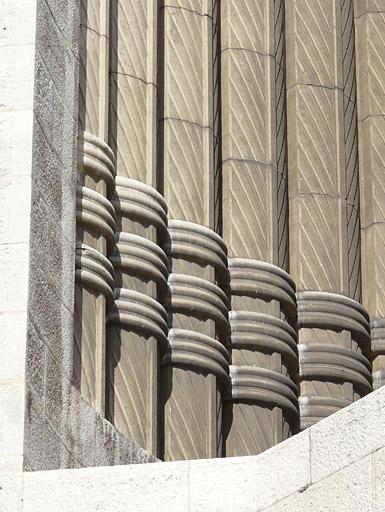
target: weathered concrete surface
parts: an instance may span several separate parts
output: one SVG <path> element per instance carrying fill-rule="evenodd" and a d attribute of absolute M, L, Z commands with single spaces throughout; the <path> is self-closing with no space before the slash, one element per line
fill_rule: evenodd
<path fill-rule="evenodd" d="M 385 461 L 385 389 L 380 389 L 345 409 L 321 421 L 316 425 L 258 456 L 165 463 L 140 466 L 70 470 L 28 473 L 24 474 L 24 512 L 60 512 L 68 510 L 85 512 L 97 510 L 120 512 L 132 511 L 207 512 L 308 511 L 319 512 L 353 511 L 378 512 L 383 510 L 385 501 L 385 474 L 383 470 Z"/>

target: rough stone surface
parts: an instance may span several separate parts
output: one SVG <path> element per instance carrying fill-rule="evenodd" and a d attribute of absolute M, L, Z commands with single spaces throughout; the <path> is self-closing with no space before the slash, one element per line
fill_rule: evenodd
<path fill-rule="evenodd" d="M 25 410 L 24 466 L 28 470 L 134 463 L 155 460 L 142 449 L 119 433 L 81 397 L 73 382 L 73 333 L 75 246 L 75 199 L 77 152 L 78 84 L 79 2 L 61 2 L 40 0 L 36 3 L 37 13 L 33 139 L 32 176 L 30 280 L 29 284 Z M 13 233 L 26 232 L 21 222 L 26 222 L 19 211 L 10 208 L 19 226 Z M 14 195 L 24 193 L 20 184 L 14 190 L 13 203 L 18 204 Z M 23 290 L 14 281 L 9 290 Z M 22 274 L 25 288 L 28 280 L 27 271 Z M 15 368 L 10 365 L 10 371 L 15 372 Z M 24 270 L 20 264 L 17 269 Z"/>
<path fill-rule="evenodd" d="M 334 415 L 335 429 L 346 437 L 351 436 L 350 452 L 356 454 L 347 458 L 343 444 L 331 444 L 336 432 L 330 432 L 330 418 L 323 420 L 306 431 L 257 456 L 182 462 L 171 462 L 138 466 L 91 468 L 25 473 L 23 490 L 24 512 L 61 512 L 66 510 L 88 512 L 96 510 L 126 512 L 134 509 L 138 512 L 145 512 L 155 510 L 175 512 L 249 512 L 303 512 L 348 512 L 352 511 L 379 512 L 384 509 L 384 485 L 385 441 L 383 436 L 376 436 L 377 442 L 366 446 L 366 450 L 354 449 L 384 413 L 377 406 L 385 400 L 385 390 L 381 389 Z M 325 443 L 328 438 L 335 456 L 333 465 L 327 463 L 328 457 L 325 446 L 313 441 L 321 436 Z M 314 461 L 322 462 L 326 461 L 325 470 L 317 475 Z M 12 487 L 13 479 L 8 479 L 8 485 Z"/>

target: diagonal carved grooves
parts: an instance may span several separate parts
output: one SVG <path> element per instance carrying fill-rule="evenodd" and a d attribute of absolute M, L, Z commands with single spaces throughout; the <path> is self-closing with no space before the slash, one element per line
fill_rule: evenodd
<path fill-rule="evenodd" d="M 102 369 L 105 322 L 107 318 L 107 415 L 117 428 L 149 451 L 168 460 L 256 454 L 297 432 L 300 412 L 303 429 L 371 391 L 368 315 L 358 302 L 361 292 L 359 184 L 353 0 L 242 1 L 216 0 L 127 1 L 117 0 L 111 10 L 109 101 L 103 88 L 104 44 L 100 18 L 103 1 L 94 2 L 87 11 L 82 36 L 89 52 L 81 54 L 81 127 L 92 131 L 79 136 L 80 153 L 77 193 L 76 306 L 75 350 L 78 363 L 75 381 L 89 401 L 102 411 L 104 383 Z M 372 202 L 363 215 L 371 240 L 363 253 L 374 254 L 372 285 L 374 355 L 378 360 L 374 371 L 379 385 L 385 381 L 383 318 L 385 314 L 385 265 L 382 260 L 385 187 L 381 171 L 385 144 L 382 104 L 375 90 L 384 90 L 383 32 L 370 16 L 365 22 L 365 38 L 370 84 L 360 119 L 368 115 L 362 146 L 370 171 L 362 178 L 373 192 Z M 291 195 L 291 264 L 299 289 L 296 299 L 294 280 L 284 271 L 289 268 L 288 181 Z M 107 134 L 103 108 L 109 104 L 108 144 L 94 135 Z M 290 64 L 286 64 L 286 37 Z M 297 399 L 297 381 L 302 391 Z M 223 231 L 225 242 L 216 234 Z"/>

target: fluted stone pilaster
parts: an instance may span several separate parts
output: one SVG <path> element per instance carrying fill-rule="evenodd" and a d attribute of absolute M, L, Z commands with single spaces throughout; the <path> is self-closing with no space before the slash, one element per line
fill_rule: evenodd
<path fill-rule="evenodd" d="M 228 353 L 224 343 L 228 335 L 227 297 L 219 286 L 227 277 L 226 260 L 226 249 L 221 238 L 211 230 L 200 225 L 184 221 L 170 220 L 169 225 L 169 275 L 168 279 L 169 293 L 167 304 L 169 315 L 169 349 L 163 361 L 162 389 L 164 408 L 164 460 L 172 460 L 214 457 L 222 455 L 222 398 L 228 387 Z"/>
<path fill-rule="evenodd" d="M 239 1 L 223 0 L 221 6 L 222 148 L 223 188 L 223 235 L 228 247 L 230 257 L 258 259 L 287 269 L 288 259 L 288 243 L 286 129 L 284 30 L 284 2 L 280 0 L 263 0 Z"/>
<path fill-rule="evenodd" d="M 227 456 L 240 456 L 260 453 L 296 432 L 299 416 L 297 394 L 297 387 L 294 381 L 298 370 L 298 360 L 295 325 L 296 319 L 296 305 L 294 283 L 288 274 L 274 265 L 254 260 L 233 258 L 229 260 L 231 296 L 231 310 L 229 314 L 231 329 L 231 400 L 226 407 L 225 423 Z"/>
<path fill-rule="evenodd" d="M 156 166 L 157 138 L 156 128 L 157 124 L 156 102 L 157 98 L 157 53 L 158 41 L 157 36 L 159 2 L 155 0 L 140 1 L 136 0 L 111 0 L 110 19 L 111 35 L 110 58 L 110 117 L 109 122 L 111 147 L 116 151 L 117 175 L 138 180 L 155 187 L 157 178 Z"/>
<path fill-rule="evenodd" d="M 290 244 L 290 268 L 299 292 L 299 331 L 301 424 L 303 429 L 335 409 L 352 402 L 370 390 L 370 384 L 358 391 L 349 379 L 337 378 L 329 364 L 331 359 L 342 368 L 345 361 L 347 375 L 351 363 L 351 352 L 368 353 L 367 343 L 357 339 L 349 327 L 342 328 L 346 311 L 360 311 L 361 323 L 367 323 L 366 313 L 358 303 L 361 299 L 361 280 L 359 214 L 359 194 L 358 169 L 353 1 L 329 0 L 321 3 L 315 0 L 299 1 L 286 0 L 287 34 L 287 79 L 289 154 Z M 309 344 L 321 368 L 324 364 L 325 376 L 321 377 L 307 369 L 308 349 Z M 331 327 L 328 322 L 319 322 L 324 315 L 321 304 L 330 304 L 337 326 Z M 303 325 L 303 308 L 314 308 L 314 328 Z M 342 346 L 350 355 L 342 358 L 336 354 Z M 320 303 L 315 292 L 320 292 L 325 298 Z M 333 357 L 333 346 L 336 353 Z"/>
<path fill-rule="evenodd" d="M 384 28 L 385 18 L 385 7 L 381 1 L 356 0 L 354 4 L 355 12 L 356 51 L 358 88 L 358 118 L 359 152 L 362 171 L 360 175 L 360 196 L 361 206 L 360 215 L 361 225 L 363 302 L 370 315 L 373 358 L 373 385 L 375 389 L 385 384 L 385 269 L 384 265 L 385 241 L 385 205 L 384 184 L 385 140 L 383 135 L 385 127 L 385 71 L 384 62 L 385 40 Z"/>
<path fill-rule="evenodd" d="M 114 208 L 106 196 L 113 190 L 114 178 L 114 156 L 108 145 L 102 139 L 82 131 L 79 135 L 79 150 L 78 183 L 76 191 L 76 211 L 77 231 L 76 254 L 75 320 L 74 333 L 75 338 L 74 379 L 85 399 L 100 411 L 104 413 L 105 365 L 105 323 L 107 306 L 111 305 L 113 287 L 112 266 L 107 257 L 114 244 L 115 218 Z"/>
<path fill-rule="evenodd" d="M 115 214 L 109 199 L 114 187 L 115 167 L 114 153 L 108 145 L 108 65 L 109 43 L 109 0 L 96 0 L 92 2 L 85 0 L 81 2 L 79 101 L 79 162 L 78 166 L 77 207 L 77 278 L 75 294 L 75 326 L 74 331 L 75 341 L 74 378 L 84 397 L 103 414 L 105 409 L 105 329 L 107 298 L 102 288 L 90 287 L 90 283 L 82 279 L 83 271 L 81 264 L 88 260 L 83 257 L 92 249 L 94 254 L 93 258 L 111 272 L 110 265 L 107 261 L 108 252 L 112 249 L 115 226 Z M 103 279 L 101 273 L 97 280 Z"/>
<path fill-rule="evenodd" d="M 114 270 L 114 305 L 109 316 L 108 341 L 108 387 L 107 406 L 108 416 L 117 428 L 154 454 L 158 454 L 159 364 L 159 357 L 165 350 L 167 331 L 167 316 L 163 306 L 156 300 L 164 298 L 167 285 L 167 259 L 161 247 L 151 240 L 164 240 L 166 233 L 166 205 L 161 195 L 151 187 L 133 179 L 117 177 L 115 195 L 111 198 L 117 214 L 119 230 L 115 235 L 115 247 L 110 257 Z"/>
<path fill-rule="evenodd" d="M 158 424 L 159 370 L 159 356 L 164 351 L 167 329 L 166 313 L 160 303 L 165 296 L 167 279 L 167 259 L 161 247 L 164 243 L 167 222 L 165 201 L 155 189 L 157 182 L 157 114 L 156 109 L 157 87 L 157 37 L 159 4 L 156 0 L 141 2 L 134 0 L 113 0 L 111 4 L 110 23 L 111 38 L 110 53 L 110 75 L 109 136 L 111 145 L 116 151 L 117 180 L 113 203 L 117 212 L 117 230 L 115 236 L 115 249 L 110 258 L 114 266 L 115 302 L 110 317 L 108 333 L 108 413 L 111 420 L 120 431 L 132 438 L 151 453 L 157 456 L 159 448 Z"/>
<path fill-rule="evenodd" d="M 368 315 L 362 305 L 355 301 L 344 296 L 325 292 L 301 292 L 297 294 L 298 306 L 298 326 L 302 343 L 298 345 L 300 366 L 300 379 L 301 395 L 299 400 L 301 416 L 301 428 L 307 428 L 321 419 L 346 406 L 370 392 L 372 388 L 371 379 L 371 367 L 368 357 L 370 346 L 370 335 Z"/>
<path fill-rule="evenodd" d="M 213 152 L 214 136 L 213 122 L 214 110 L 213 82 L 214 78 L 213 33 L 213 8 L 216 0 L 199 0 L 193 3 L 182 1 L 164 2 L 161 11 L 163 23 L 162 45 L 163 60 L 161 102 L 159 117 L 160 136 L 162 148 L 161 154 L 163 166 L 162 190 L 169 209 L 170 219 L 181 219 L 214 228 L 214 156 Z"/>

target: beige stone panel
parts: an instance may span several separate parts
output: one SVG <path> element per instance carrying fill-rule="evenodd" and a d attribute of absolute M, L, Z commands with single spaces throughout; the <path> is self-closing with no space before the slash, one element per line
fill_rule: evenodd
<path fill-rule="evenodd" d="M 286 149 L 286 116 L 284 54 L 283 2 L 242 2 L 223 2 L 221 11 L 222 21 L 222 148 L 223 182 L 223 217 L 224 235 L 231 256 L 248 257 L 281 265 L 287 267 L 287 197 L 286 178 L 287 172 Z"/>
<path fill-rule="evenodd" d="M 162 390 L 166 398 L 165 404 L 164 443 L 164 460 L 186 460 L 216 457 L 221 452 L 220 439 L 217 432 L 217 414 L 221 415 L 221 394 L 217 394 L 215 379 L 210 375 L 205 375 L 186 369 L 176 367 L 168 376 L 168 381 L 163 381 L 164 386 Z"/>
<path fill-rule="evenodd" d="M 272 130 L 270 117 L 272 113 L 269 102 L 272 94 L 271 83 L 269 79 L 269 68 L 274 65 L 272 58 L 259 55 L 258 53 L 238 50 L 227 50 L 222 53 L 222 133 L 223 161 L 230 159 L 244 159 L 262 162 L 270 162 L 271 160 L 269 144 Z"/>
<path fill-rule="evenodd" d="M 167 2 L 163 2 L 168 6 L 174 7 L 193 12 L 201 15 L 212 16 L 213 8 L 213 4 L 215 4 L 217 0 L 167 0 Z"/>
<path fill-rule="evenodd" d="M 108 347 L 107 370 L 109 377 L 107 384 L 107 417 L 113 420 L 114 426 L 121 432 L 137 442 L 141 446 L 153 454 L 157 454 L 158 450 L 157 444 L 158 434 L 158 396 L 158 372 L 159 360 L 157 352 L 157 340 L 138 335 L 117 325 L 108 330 Z"/>
<path fill-rule="evenodd" d="M 100 35 L 108 35 L 108 23 L 106 19 L 102 19 L 101 16 L 106 6 L 106 0 L 81 0 L 80 5 L 81 24 L 95 32 Z"/>
<path fill-rule="evenodd" d="M 271 262 L 277 259 L 276 255 L 272 250 L 277 248 L 277 240 L 272 240 L 276 234 L 271 220 L 277 217 L 277 206 L 274 202 L 274 194 L 277 200 L 276 182 L 274 184 L 275 170 L 272 166 L 250 162 L 228 161 L 223 164 L 223 208 L 226 221 L 224 225 L 224 236 L 226 240 L 230 257 L 244 257 Z"/>
<path fill-rule="evenodd" d="M 385 297 L 383 293 L 383 283 L 385 276 L 385 270 L 383 266 L 384 235 L 383 231 L 385 194 L 384 179 L 385 140 L 383 134 L 384 127 L 385 95 L 384 82 L 385 70 L 382 56 L 385 46 L 384 31 L 385 21 L 384 6 L 382 2 L 366 1 L 361 3 L 355 1 L 355 16 L 358 86 L 359 148 L 362 171 L 360 175 L 361 225 L 363 272 L 363 301 L 371 317 L 371 330 L 373 357 L 373 384 L 376 389 L 385 383 L 385 360 L 384 325 Z"/>
<path fill-rule="evenodd" d="M 158 6 L 156 1 L 141 2 L 137 0 L 127 1 L 115 0 L 111 5 L 110 85 L 110 110 L 109 131 L 110 143 L 117 156 L 117 175 L 137 179 L 154 186 L 157 180 L 156 163 L 156 129 L 157 115 L 156 111 L 157 55 L 157 38 Z"/>
<path fill-rule="evenodd" d="M 366 2 L 355 1 L 355 17 L 357 66 L 357 70 L 359 78 L 358 86 L 359 90 L 359 119 L 364 120 L 369 116 L 378 115 L 382 115 L 385 109 L 384 81 L 385 73 L 385 68 L 382 56 L 384 51 L 385 41 L 383 28 L 385 21 L 385 10 L 381 1 L 379 6 L 365 6 Z"/>
<path fill-rule="evenodd" d="M 210 227 L 214 227 L 214 153 L 213 148 L 214 140 L 213 125 L 214 105 L 213 82 L 214 77 L 213 62 L 213 22 L 212 18 L 185 7 L 181 8 L 165 6 L 162 11 L 164 23 L 164 73 L 162 89 L 162 110 L 158 113 L 162 128 L 163 188 L 171 218 L 195 222 Z M 213 0 L 203 2 L 206 7 L 213 8 Z"/>
<path fill-rule="evenodd" d="M 146 182 L 146 148 L 147 144 L 146 127 L 146 94 L 148 86 L 141 81 L 123 74 L 111 73 L 110 78 L 110 89 L 111 93 L 110 112 L 110 134 L 111 146 L 116 148 L 116 167 L 118 175 L 143 181 Z"/>
<path fill-rule="evenodd" d="M 212 132 L 211 128 L 203 128 L 194 124 L 172 119 L 164 120 L 164 194 L 168 205 L 170 218 L 187 220 L 209 226 L 210 214 L 213 207 L 212 195 L 213 187 Z"/>
<path fill-rule="evenodd" d="M 138 78 L 145 82 L 149 80 L 147 67 L 148 33 L 151 29 L 149 16 L 152 0 L 145 2 L 134 0 L 125 1 L 119 0 L 113 0 L 111 3 L 111 12 L 110 16 L 111 30 L 110 67 L 113 72 Z"/>
<path fill-rule="evenodd" d="M 262 55 L 274 55 L 274 46 L 265 46 L 272 43 L 265 36 L 267 27 L 274 26 L 274 20 L 269 24 L 269 16 L 273 15 L 272 9 L 269 9 L 269 3 L 274 3 L 267 0 L 258 1 L 240 0 L 236 2 L 229 0 L 223 0 L 221 7 L 222 30 L 221 39 L 222 52 L 228 49 L 245 49 L 255 51 Z"/>
<path fill-rule="evenodd" d="M 99 55 L 101 37 L 96 33 L 81 25 L 80 29 L 82 40 L 81 44 L 80 77 L 80 117 L 79 119 L 81 128 L 97 135 L 99 131 L 98 126 L 99 118 L 99 76 L 100 54 Z"/>
<path fill-rule="evenodd" d="M 81 39 L 80 46 L 80 74 L 79 78 L 80 84 L 79 120 L 80 128 L 106 140 L 107 140 L 108 110 L 108 52 L 109 40 L 108 36 L 109 12 L 109 0 L 98 0 L 94 2 L 83 1 L 80 32 Z"/>
<path fill-rule="evenodd" d="M 288 90 L 288 110 L 289 126 L 288 135 L 289 157 L 289 190 L 291 198 L 299 193 L 312 193 L 325 194 L 338 196 L 338 184 L 337 170 L 339 165 L 338 154 L 338 137 L 336 120 L 338 101 L 343 98 L 337 91 L 300 85 Z"/>
<path fill-rule="evenodd" d="M 340 291 L 344 280 L 340 272 L 340 225 L 339 220 L 341 216 L 341 202 L 336 198 L 319 195 L 304 195 L 291 199 L 290 221 L 293 227 L 290 243 L 291 261 L 291 271 L 296 282 L 297 290 L 311 290 Z"/>
<path fill-rule="evenodd" d="M 341 0 L 325 0 L 321 3 L 317 0 L 286 0 L 287 60 L 287 88 L 299 83 L 311 85 L 321 85 L 329 88 L 342 87 L 342 82 L 338 80 L 337 73 L 339 72 L 338 61 L 339 42 L 335 31 L 341 24 Z"/>
<path fill-rule="evenodd" d="M 233 457 L 254 455 L 258 453 L 261 453 L 284 440 L 283 433 L 283 429 L 277 430 L 277 424 L 288 423 L 282 416 L 282 411 L 275 409 L 272 411 L 267 408 L 247 403 L 234 403 L 231 410 L 232 420 L 230 431 L 227 436 L 226 447 L 226 455 Z M 285 438 L 291 437 L 288 434 Z"/>

